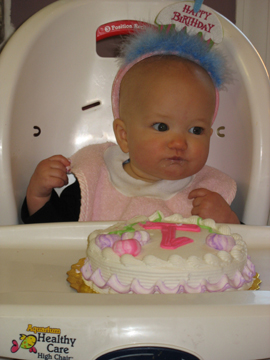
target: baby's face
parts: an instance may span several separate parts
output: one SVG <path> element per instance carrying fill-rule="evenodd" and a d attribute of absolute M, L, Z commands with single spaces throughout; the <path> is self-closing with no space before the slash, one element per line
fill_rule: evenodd
<path fill-rule="evenodd" d="M 125 83 L 123 78 L 122 94 L 120 98 L 120 116 L 125 128 L 126 140 L 123 147 L 119 144 L 124 152 L 129 152 L 130 163 L 125 165 L 125 169 L 131 176 L 145 181 L 154 182 L 162 179 L 171 180 L 183 179 L 197 173 L 205 164 L 208 156 L 210 139 L 212 132 L 211 125 L 215 107 L 215 88 L 209 76 L 199 67 L 186 62 L 182 63 L 175 60 L 143 66 L 131 75 L 132 85 L 128 85 L 129 78 Z"/>

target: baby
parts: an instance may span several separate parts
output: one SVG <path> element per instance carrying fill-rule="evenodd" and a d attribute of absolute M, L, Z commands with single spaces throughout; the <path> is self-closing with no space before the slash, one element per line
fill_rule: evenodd
<path fill-rule="evenodd" d="M 118 145 L 108 143 L 88 146 L 78 151 L 70 160 L 61 155 L 53 156 L 39 163 L 30 181 L 22 211 L 23 222 L 84 221 L 114 220 L 127 219 L 139 214 L 148 216 L 159 209 L 167 216 L 177 212 L 185 217 L 197 215 L 203 218 L 213 218 L 216 222 L 231 223 L 240 223 L 237 217 L 230 207 L 236 192 L 236 184 L 231 178 L 219 171 L 205 165 L 208 157 L 210 140 L 213 131 L 211 127 L 218 109 L 218 90 L 224 82 L 224 63 L 221 56 L 208 48 L 206 44 L 196 36 L 190 36 L 183 32 L 172 31 L 163 32 L 150 28 L 135 35 L 125 46 L 123 52 L 125 60 L 115 79 L 112 91 L 112 101 L 114 117 L 113 127 Z M 67 171 L 74 173 L 77 181 L 65 189 L 59 198 L 53 189 L 68 184 Z"/>

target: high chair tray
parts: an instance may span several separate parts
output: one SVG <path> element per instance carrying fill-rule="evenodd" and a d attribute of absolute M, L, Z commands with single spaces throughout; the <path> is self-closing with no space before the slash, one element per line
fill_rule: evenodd
<path fill-rule="evenodd" d="M 230 225 L 232 232 L 239 232 L 247 243 L 249 253 L 262 282 L 258 291 L 239 291 L 215 293 L 166 295 L 113 295 L 81 294 L 72 289 L 67 281 L 67 271 L 82 258 L 85 257 L 88 234 L 96 229 L 105 228 L 112 224 L 108 222 L 68 223 L 8 226 L 0 227 L 0 356 L 24 359 L 40 357 L 47 354 L 63 356 L 83 359 L 96 359 L 98 355 L 110 350 L 132 345 L 157 344 L 178 349 L 184 349 L 202 359 L 216 359 L 217 351 L 221 360 L 231 356 L 235 359 L 257 359 L 269 357 L 270 351 L 270 227 Z M 20 335 L 28 337 L 32 334 L 36 336 L 36 355 L 20 347 L 14 355 L 11 351 L 13 340 L 20 346 Z M 72 344 L 67 338 L 77 340 Z M 244 351 L 249 357 L 241 357 Z"/>

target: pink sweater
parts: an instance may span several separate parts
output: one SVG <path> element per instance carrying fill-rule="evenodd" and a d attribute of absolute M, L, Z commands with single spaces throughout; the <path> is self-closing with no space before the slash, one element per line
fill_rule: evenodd
<path fill-rule="evenodd" d="M 188 195 L 193 189 L 200 188 L 205 188 L 219 193 L 230 205 L 234 198 L 236 193 L 236 183 L 230 177 L 218 170 L 208 166 L 206 166 L 190 180 L 188 184 L 172 196 L 164 200 L 159 192 L 156 197 L 125 195 L 113 185 L 112 177 L 104 160 L 104 153 L 109 147 L 117 145 L 111 143 L 91 145 L 80 150 L 71 157 L 71 170 L 79 181 L 81 192 L 81 207 L 79 221 L 97 221 L 126 220 L 137 215 L 144 215 L 148 216 L 159 210 L 166 216 L 178 213 L 185 217 L 191 216 L 192 204 L 192 200 L 188 200 Z M 139 184 L 144 182 L 136 180 Z"/>

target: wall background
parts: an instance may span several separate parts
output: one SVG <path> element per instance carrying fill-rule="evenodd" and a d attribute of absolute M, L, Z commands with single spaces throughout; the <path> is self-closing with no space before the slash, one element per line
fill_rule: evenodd
<path fill-rule="evenodd" d="M 15 28 L 17 28 L 26 20 L 32 15 L 39 10 L 48 5 L 58 0 L 11 0 L 11 21 Z M 218 0 L 205 0 L 204 4 L 211 7 L 225 16 L 233 22 L 235 22 L 235 16 L 236 0 L 216 1 Z"/>
<path fill-rule="evenodd" d="M 265 64 L 268 70 L 268 73 L 270 73 L 270 0 L 237 0 L 236 5 L 236 24 L 241 31 L 245 34 L 257 49 Z"/>
<path fill-rule="evenodd" d="M 0 44 L 7 40 L 12 33 L 24 22 L 30 17 L 38 11 L 44 7 L 58 0 L 0 0 L 4 8 L 4 36 Z M 205 0 L 204 4 L 211 7 L 222 14 L 235 23 L 236 13 L 236 0 L 216 1 L 218 0 Z"/>
<path fill-rule="evenodd" d="M 270 0 L 228 0 L 224 1 L 212 0 L 204 0 L 204 4 L 209 6 L 216 10 L 238 26 L 250 40 L 259 52 L 270 73 Z M 31 16 L 44 7 L 58 0 L 0 0 L 0 49 L 2 48 L 7 40 L 18 27 Z"/>

